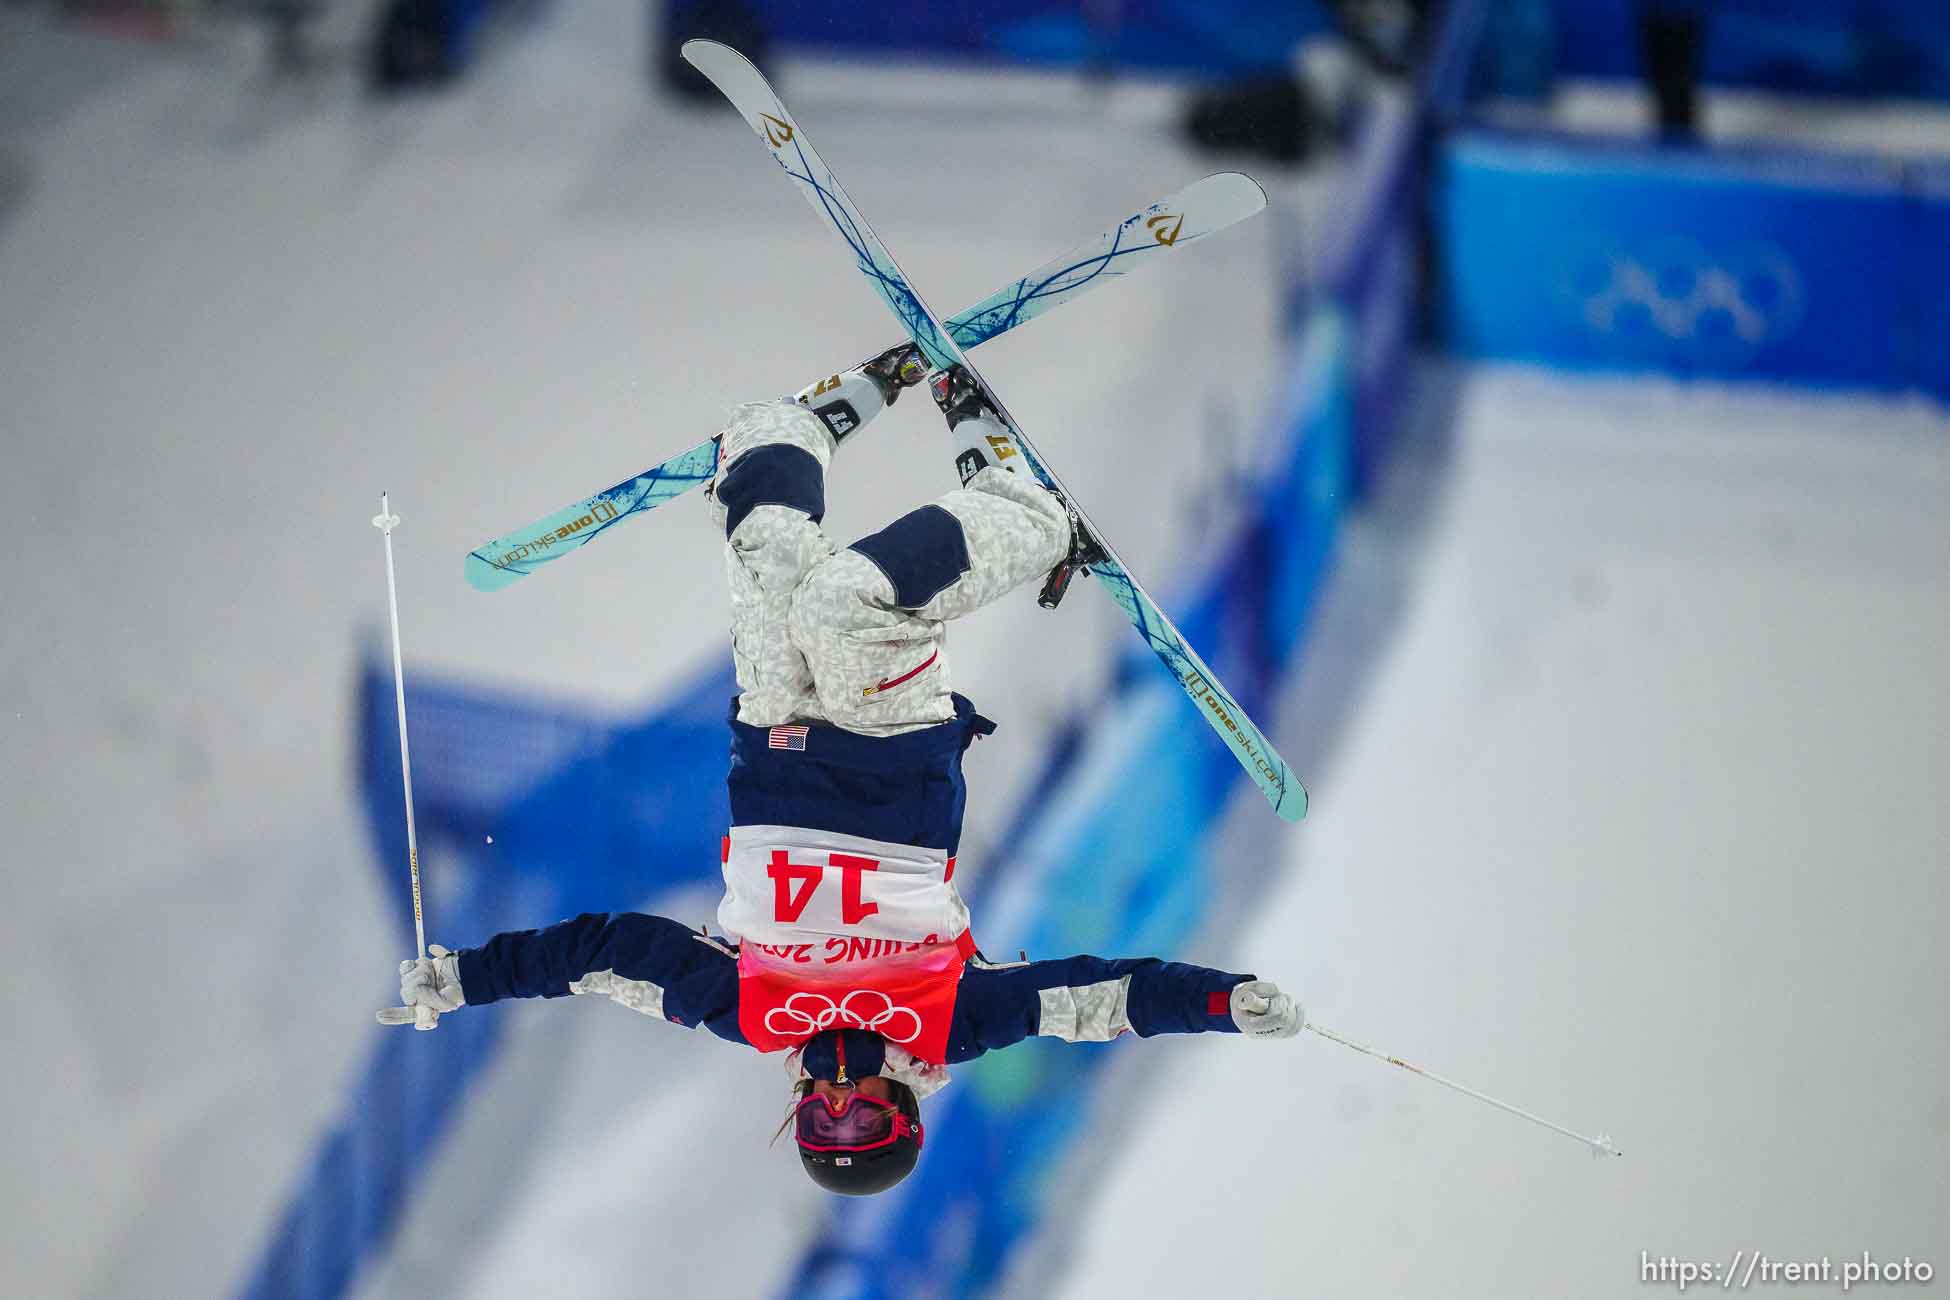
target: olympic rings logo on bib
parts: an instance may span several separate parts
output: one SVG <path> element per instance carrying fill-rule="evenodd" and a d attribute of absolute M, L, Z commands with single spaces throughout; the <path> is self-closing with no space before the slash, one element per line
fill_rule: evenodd
<path fill-rule="evenodd" d="M 920 1016 L 910 1008 L 896 1005 L 887 994 L 873 989 L 857 989 L 848 993 L 837 1003 L 824 994 L 808 991 L 796 992 L 786 999 L 785 1003 L 766 1012 L 763 1022 L 767 1031 L 785 1038 L 814 1034 L 838 1025 L 874 1032 L 898 1044 L 911 1043 L 920 1036 L 923 1027 Z M 865 1017 L 852 1005 L 857 998 L 878 998 L 883 1005 Z M 887 1028 L 892 1023 L 899 1023 L 902 1016 L 911 1027 L 904 1035 Z M 785 1025 L 775 1023 L 774 1017 L 785 1017 Z"/>

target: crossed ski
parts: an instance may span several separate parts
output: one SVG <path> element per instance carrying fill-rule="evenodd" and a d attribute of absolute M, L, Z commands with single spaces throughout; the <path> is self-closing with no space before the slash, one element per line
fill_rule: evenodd
<path fill-rule="evenodd" d="M 1039 481 L 1066 499 L 1109 556 L 1089 569 L 1171 672 L 1280 816 L 1293 821 L 1305 815 L 1306 790 L 1262 733 L 1116 555 L 1112 545 L 1040 456 L 993 390 L 967 360 L 960 342 L 915 292 L 892 255 L 865 220 L 761 73 L 737 51 L 716 42 L 692 39 L 682 46 L 683 57 L 702 72 L 734 105 L 812 205 L 849 244 L 861 272 L 935 367 L 964 366 L 1006 425 Z M 1156 247 L 1170 247 L 1183 232 L 1162 225 L 1145 227 Z"/>
<path fill-rule="evenodd" d="M 1098 236 L 1066 251 L 949 319 L 947 333 L 958 347 L 970 350 L 1174 249 L 1230 226 L 1263 209 L 1266 198 L 1255 181 L 1235 172 L 1210 175 L 1123 220 Z M 572 553 L 615 526 L 679 496 L 709 480 L 717 470 L 718 444 L 713 436 L 654 467 L 510 533 L 480 545 L 466 557 L 464 569 L 468 583 L 482 592 L 503 589 L 545 564 Z M 766 128 L 769 140 L 780 132 L 788 142 L 790 128 L 783 122 Z"/>

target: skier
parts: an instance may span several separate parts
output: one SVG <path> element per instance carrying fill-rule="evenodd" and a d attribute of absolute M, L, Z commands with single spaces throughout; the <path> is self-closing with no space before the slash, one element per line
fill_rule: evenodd
<path fill-rule="evenodd" d="M 722 843 L 721 938 L 656 915 L 586 914 L 538 931 L 504 933 L 475 948 L 400 963 L 402 1007 L 378 1013 L 388 1025 L 513 997 L 606 996 L 640 1013 L 787 1057 L 795 1078 L 791 1119 L 803 1168 L 822 1189 L 845 1195 L 871 1195 L 898 1184 L 916 1165 L 923 1140 L 919 1100 L 947 1083 L 947 1066 L 1040 1034 L 1075 1042 L 1209 1030 L 1291 1038 L 1305 1022 L 1298 1002 L 1267 980 L 1151 958 L 989 963 L 975 946 L 968 911 L 952 882 L 966 796 L 961 755 L 995 727 L 949 686 L 944 625 L 1047 573 L 1046 604 L 1102 553 L 1063 501 L 1017 467 L 1023 452 L 976 384 L 959 366 L 936 374 L 931 388 L 956 441 L 963 487 L 841 550 L 822 531 L 825 470 L 836 449 L 928 372 L 919 350 L 904 344 L 786 399 L 740 405 L 723 437 L 710 514 L 726 538 L 738 696 L 731 709 L 730 828 Z"/>

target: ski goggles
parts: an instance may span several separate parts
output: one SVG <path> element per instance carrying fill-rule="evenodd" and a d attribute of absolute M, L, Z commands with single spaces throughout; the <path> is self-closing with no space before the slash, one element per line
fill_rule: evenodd
<path fill-rule="evenodd" d="M 804 1150 L 853 1152 L 874 1150 L 911 1137 L 917 1147 L 921 1144 L 921 1128 L 893 1103 L 855 1094 L 846 1098 L 836 1111 L 826 1099 L 817 1095 L 807 1096 L 795 1109 L 795 1134 L 798 1145 Z"/>

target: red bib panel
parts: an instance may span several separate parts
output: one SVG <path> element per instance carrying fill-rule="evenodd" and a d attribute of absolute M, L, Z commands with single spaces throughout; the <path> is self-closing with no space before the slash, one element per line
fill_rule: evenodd
<path fill-rule="evenodd" d="M 746 940 L 739 955 L 739 1025 L 752 1046 L 766 1052 L 796 1048 L 823 1030 L 852 1028 L 876 1033 L 923 1061 L 943 1065 L 960 975 L 975 948 L 967 931 L 951 941 L 909 944 L 886 940 L 829 938 L 809 943 L 765 946 Z"/>

